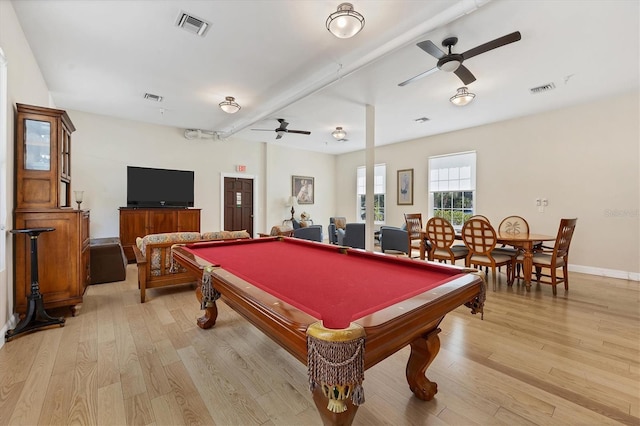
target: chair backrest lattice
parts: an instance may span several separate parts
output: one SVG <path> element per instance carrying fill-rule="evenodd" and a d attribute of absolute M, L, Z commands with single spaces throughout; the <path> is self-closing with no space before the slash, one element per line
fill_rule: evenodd
<path fill-rule="evenodd" d="M 515 235 L 522 234 L 529 234 L 529 226 L 527 221 L 523 217 L 515 215 L 506 217 L 502 220 L 500 224 L 498 229 L 499 233 L 504 234 L 511 234 Z"/>
<path fill-rule="evenodd" d="M 497 243 L 497 238 L 495 230 L 488 221 L 481 219 L 471 219 L 465 223 L 462 229 L 462 237 L 465 244 L 474 254 L 490 256 L 490 252 L 494 249 Z"/>
<path fill-rule="evenodd" d="M 573 234 L 577 223 L 577 219 L 561 219 L 557 237 L 554 247 L 554 255 L 558 258 L 565 258 L 568 254 L 569 249 Z"/>
<path fill-rule="evenodd" d="M 427 222 L 426 229 L 427 236 L 432 245 L 436 249 L 446 249 L 452 246 L 455 239 L 455 231 L 450 222 L 443 218 L 437 217 L 433 217 Z"/>
<path fill-rule="evenodd" d="M 473 215 L 467 220 L 477 219 L 485 221 L 489 223 L 490 223 L 489 219 L 486 216 L 482 215 Z"/>

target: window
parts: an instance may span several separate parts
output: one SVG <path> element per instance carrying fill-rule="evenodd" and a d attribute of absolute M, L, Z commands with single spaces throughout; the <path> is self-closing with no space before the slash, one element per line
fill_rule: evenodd
<path fill-rule="evenodd" d="M 441 156 L 429 157 L 429 192 L 431 209 L 431 215 L 449 220 L 454 227 L 460 228 L 466 220 L 474 214 L 475 208 L 475 184 L 476 152 L 465 152 Z"/>
<path fill-rule="evenodd" d="M 386 181 L 386 164 L 378 164 L 374 166 L 374 224 L 384 224 L 385 218 L 385 203 Z M 366 167 L 358 167 L 357 172 L 357 210 L 358 222 L 364 222 L 366 218 Z"/>

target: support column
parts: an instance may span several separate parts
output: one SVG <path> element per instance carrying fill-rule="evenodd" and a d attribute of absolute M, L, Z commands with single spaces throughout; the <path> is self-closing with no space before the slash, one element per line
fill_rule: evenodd
<path fill-rule="evenodd" d="M 366 107 L 366 132 L 365 130 L 366 138 L 365 160 L 366 172 L 366 200 L 365 211 L 366 215 L 365 230 L 365 249 L 372 252 L 374 248 L 374 190 L 375 168 L 375 106 L 367 104 Z"/>

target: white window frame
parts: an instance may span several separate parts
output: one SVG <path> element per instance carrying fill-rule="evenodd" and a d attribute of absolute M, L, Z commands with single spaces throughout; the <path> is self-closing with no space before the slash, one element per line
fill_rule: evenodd
<path fill-rule="evenodd" d="M 428 185 L 429 197 L 430 217 L 439 216 L 447 218 L 456 229 L 460 229 L 466 220 L 475 213 L 475 207 L 477 202 L 476 191 L 476 164 L 477 158 L 476 151 L 463 152 L 429 157 L 429 180 Z M 449 192 L 452 203 L 442 207 L 442 197 L 438 203 L 436 200 L 438 196 L 444 197 Z"/>
<path fill-rule="evenodd" d="M 387 200 L 386 193 L 386 163 L 374 164 L 374 195 L 382 195 L 382 199 L 383 205 L 381 211 L 381 221 L 378 217 L 376 212 L 374 210 L 374 225 L 381 225 L 385 224 L 386 216 L 386 204 Z M 364 217 L 365 207 L 362 203 L 361 197 L 366 195 L 366 166 L 361 166 L 357 168 L 356 193 L 356 212 L 357 222 L 362 223 L 366 222 L 366 218 Z"/>

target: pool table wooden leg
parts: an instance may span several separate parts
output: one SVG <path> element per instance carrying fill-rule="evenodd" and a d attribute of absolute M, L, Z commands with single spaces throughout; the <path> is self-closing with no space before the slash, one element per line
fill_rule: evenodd
<path fill-rule="evenodd" d="M 324 425 L 348 426 L 352 424 L 358 408 L 359 407 L 353 404 L 350 398 L 346 400 L 347 410 L 341 413 L 333 413 L 327 409 L 328 399 L 323 394 L 320 386 L 317 386 L 313 393 L 314 402 Z"/>
<path fill-rule="evenodd" d="M 411 352 L 406 369 L 406 376 L 411 390 L 417 398 L 427 401 L 432 399 L 437 392 L 437 383 L 430 381 L 426 376 L 425 372 L 438 353 L 440 348 L 440 341 L 438 335 L 441 330 L 437 327 L 426 335 L 415 340 L 410 343 L 411 348 Z"/>
<path fill-rule="evenodd" d="M 197 318 L 197 324 L 199 328 L 206 329 L 210 328 L 214 326 L 217 318 L 218 312 L 216 303 L 214 301 L 211 307 L 205 308 L 204 316 Z M 203 297 L 202 293 L 201 286 L 196 286 L 196 296 L 200 304 Z"/>

